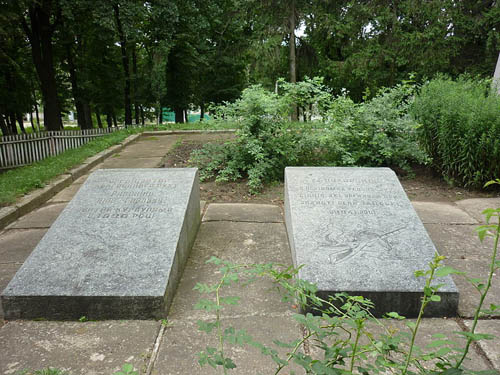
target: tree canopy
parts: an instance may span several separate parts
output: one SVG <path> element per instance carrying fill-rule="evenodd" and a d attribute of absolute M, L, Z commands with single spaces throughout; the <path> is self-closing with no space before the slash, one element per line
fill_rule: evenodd
<path fill-rule="evenodd" d="M 316 76 L 324 77 L 323 83 L 336 94 L 347 90 L 355 101 L 374 95 L 380 87 L 393 86 L 413 74 L 420 81 L 439 73 L 455 76 L 465 73 L 491 78 L 500 47 L 500 8 L 496 0 L 430 0 L 425 2 L 412 0 L 341 0 L 335 1 L 279 0 L 155 0 L 140 2 L 129 0 L 96 1 L 84 0 L 0 0 L 2 10 L 0 17 L 0 124 L 2 134 L 16 133 L 18 124 L 22 132 L 23 115 L 43 108 L 45 129 L 61 130 L 63 116 L 70 110 L 76 110 L 78 125 L 83 129 L 105 125 L 112 126 L 118 122 L 133 124 L 161 118 L 162 108 L 167 107 L 176 112 L 176 121 L 184 121 L 186 109 L 201 108 L 202 115 L 208 103 L 218 104 L 238 98 L 244 88 L 256 83 L 273 90 L 281 77 L 292 83 Z"/>

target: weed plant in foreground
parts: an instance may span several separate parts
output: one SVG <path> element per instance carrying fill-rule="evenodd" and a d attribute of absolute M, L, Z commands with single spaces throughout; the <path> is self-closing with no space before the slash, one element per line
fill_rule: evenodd
<path fill-rule="evenodd" d="M 500 233 L 500 208 L 484 210 L 487 224 L 476 228 L 481 242 L 487 237 L 492 237 L 494 241 L 489 270 L 486 280 L 470 278 L 463 273 L 441 263 L 445 258 L 436 254 L 428 269 L 415 272 L 416 277 L 424 277 L 426 281 L 419 314 L 416 320 L 407 320 L 394 311 L 382 319 L 377 319 L 370 312 L 372 302 L 360 296 L 350 296 L 342 292 L 326 300 L 316 295 L 317 286 L 296 277 L 299 269 L 271 263 L 267 264 L 238 265 L 213 257 L 206 261 L 218 267 L 222 276 L 219 282 L 213 285 L 198 283 L 194 288 L 207 297 L 200 299 L 195 308 L 214 313 L 212 321 L 198 321 L 198 329 L 217 338 L 217 346 L 208 346 L 198 355 L 200 366 L 209 365 L 225 374 L 238 366 L 227 354 L 227 345 L 258 348 L 262 355 L 270 357 L 275 365 L 268 373 L 276 374 L 293 373 L 289 366 L 293 363 L 301 368 L 308 374 L 367 374 L 436 375 L 499 374 L 495 371 L 479 371 L 467 367 L 467 359 L 473 342 L 495 339 L 493 335 L 476 333 L 478 320 L 481 316 L 499 314 L 500 305 L 491 304 L 488 309 L 483 306 L 496 271 L 500 269 L 500 262 L 497 258 Z M 260 276 L 271 278 L 281 292 L 285 301 L 295 301 L 305 312 L 305 306 L 316 313 L 295 314 L 294 318 L 304 329 L 304 335 L 292 342 L 273 341 L 273 347 L 257 341 L 246 331 L 228 325 L 221 319 L 221 312 L 225 306 L 239 304 L 240 297 L 226 295 L 224 289 L 243 280 L 249 282 Z M 470 332 L 455 332 L 452 338 L 440 333 L 433 334 L 433 341 L 424 348 L 417 347 L 416 342 L 425 309 L 429 303 L 440 303 L 439 285 L 434 286 L 433 280 L 451 274 L 463 274 L 480 295 Z M 396 330 L 383 323 L 388 319 L 393 319 L 404 322 L 408 330 Z M 303 350 L 306 342 L 311 344 L 322 354 L 314 357 Z M 462 348 L 457 341 L 461 337 L 466 341 Z M 485 185 L 500 184 L 500 178 Z"/>

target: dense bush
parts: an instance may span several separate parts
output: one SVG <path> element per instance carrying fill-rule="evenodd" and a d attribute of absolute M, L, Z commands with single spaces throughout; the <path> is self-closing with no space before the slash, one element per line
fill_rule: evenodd
<path fill-rule="evenodd" d="M 424 163 L 428 160 L 426 154 L 418 147 L 416 132 L 417 123 L 408 115 L 408 108 L 414 98 L 414 85 L 407 83 L 403 83 L 392 88 L 383 90 L 371 100 L 361 104 L 355 104 L 349 99 L 345 97 L 340 97 L 335 100 L 329 114 L 330 120 L 326 123 L 330 124 L 330 130 L 327 134 L 326 153 L 343 148 L 342 158 L 329 160 L 329 162 L 339 165 L 374 166 L 381 166 L 398 167 L 409 172 L 411 163 Z"/>
<path fill-rule="evenodd" d="M 432 158 L 434 167 L 438 169 L 449 182 L 466 186 L 480 187 L 487 181 L 500 176 L 500 97 L 490 91 L 489 81 L 471 79 L 470 77 L 464 77 L 456 81 L 441 76 L 423 85 L 411 108 L 411 113 L 421 125 L 419 129 L 419 138 L 422 145 Z"/>
<path fill-rule="evenodd" d="M 191 155 L 191 163 L 200 167 L 202 179 L 216 176 L 216 181 L 224 181 L 235 180 L 242 177 L 248 177 L 248 184 L 251 192 L 256 192 L 262 185 L 266 181 L 279 179 L 285 166 L 297 163 L 298 151 L 294 146 L 298 141 L 296 133 L 288 131 L 289 124 L 286 120 L 289 108 L 287 104 L 276 95 L 264 89 L 260 86 L 252 86 L 244 91 L 241 98 L 233 103 L 229 103 L 219 109 L 219 115 L 223 114 L 224 118 L 235 123 L 238 128 L 236 141 L 228 142 L 223 145 L 207 145 L 204 149 L 196 151 Z"/>
<path fill-rule="evenodd" d="M 250 191 L 255 192 L 267 181 L 281 179 L 285 166 L 304 165 L 361 166 L 390 166 L 409 170 L 410 162 L 426 162 L 426 155 L 418 147 L 416 141 L 416 123 L 408 116 L 408 107 L 413 99 L 414 86 L 406 83 L 385 90 L 368 102 L 357 104 L 345 96 L 333 97 L 322 85 L 318 78 L 296 84 L 281 84 L 279 96 L 258 86 L 252 86 L 243 92 L 241 99 L 218 108 L 218 116 L 236 124 L 239 129 L 237 140 L 223 145 L 207 145 L 204 149 L 196 151 L 191 155 L 191 163 L 200 168 L 202 178 L 216 177 L 217 181 L 235 180 L 247 176 Z M 288 119 L 292 107 L 291 103 L 299 103 L 301 108 L 305 108 L 306 118 L 316 120 L 303 123 L 291 123 Z"/>

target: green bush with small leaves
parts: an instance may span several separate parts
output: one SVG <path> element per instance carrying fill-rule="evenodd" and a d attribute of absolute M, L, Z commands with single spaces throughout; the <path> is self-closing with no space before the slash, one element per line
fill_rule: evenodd
<path fill-rule="evenodd" d="M 233 103 L 229 103 L 219 108 L 219 115 L 223 114 L 225 118 L 234 123 L 238 129 L 236 140 L 220 145 L 208 145 L 201 150 L 195 151 L 191 156 L 190 163 L 199 167 L 201 178 L 205 179 L 215 176 L 217 181 L 231 181 L 247 176 L 250 191 L 257 192 L 265 182 L 279 179 L 285 166 L 297 164 L 298 153 L 295 144 L 299 141 L 296 132 L 289 131 L 290 123 L 286 120 L 289 109 L 287 103 L 275 94 L 268 91 L 257 85 L 249 88 L 244 91 L 241 98 Z"/>
<path fill-rule="evenodd" d="M 432 159 L 433 166 L 451 183 L 468 187 L 481 187 L 484 183 L 500 174 L 500 97 L 491 90 L 489 81 L 463 77 L 455 81 L 445 77 L 439 77 L 424 84 L 411 107 L 411 113 L 420 125 L 418 134 L 420 142 Z"/>
<path fill-rule="evenodd" d="M 281 180 L 285 166 L 383 166 L 396 167 L 409 171 L 412 163 L 427 163 L 427 156 L 418 146 L 416 136 L 416 123 L 408 114 L 408 108 L 413 99 L 414 87 L 411 83 L 404 83 L 393 88 L 384 90 L 376 97 L 362 104 L 357 104 L 344 95 L 335 98 L 322 84 L 320 79 L 316 78 L 295 84 L 280 82 L 280 95 L 268 91 L 259 86 L 253 86 L 245 90 L 238 101 L 218 107 L 217 113 L 227 121 L 234 123 L 238 129 L 237 140 L 223 144 L 208 144 L 202 149 L 192 153 L 190 162 L 199 168 L 202 179 L 215 177 L 217 181 L 229 181 L 247 177 L 250 192 L 257 192 L 265 182 Z M 305 118 L 313 121 L 289 122 L 292 103 L 298 103 L 300 108 L 304 108 Z"/>

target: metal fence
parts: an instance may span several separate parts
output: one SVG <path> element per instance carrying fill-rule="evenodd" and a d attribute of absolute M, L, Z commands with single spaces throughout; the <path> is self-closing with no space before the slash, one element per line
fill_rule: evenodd
<path fill-rule="evenodd" d="M 47 157 L 57 155 L 69 149 L 77 148 L 94 139 L 116 131 L 120 129 L 119 127 L 112 127 L 108 128 L 103 128 L 83 130 L 50 131 L 37 133 L 13 135 L 0 137 L 0 169 L 7 169 L 31 164 L 37 161 L 43 160 Z"/>

